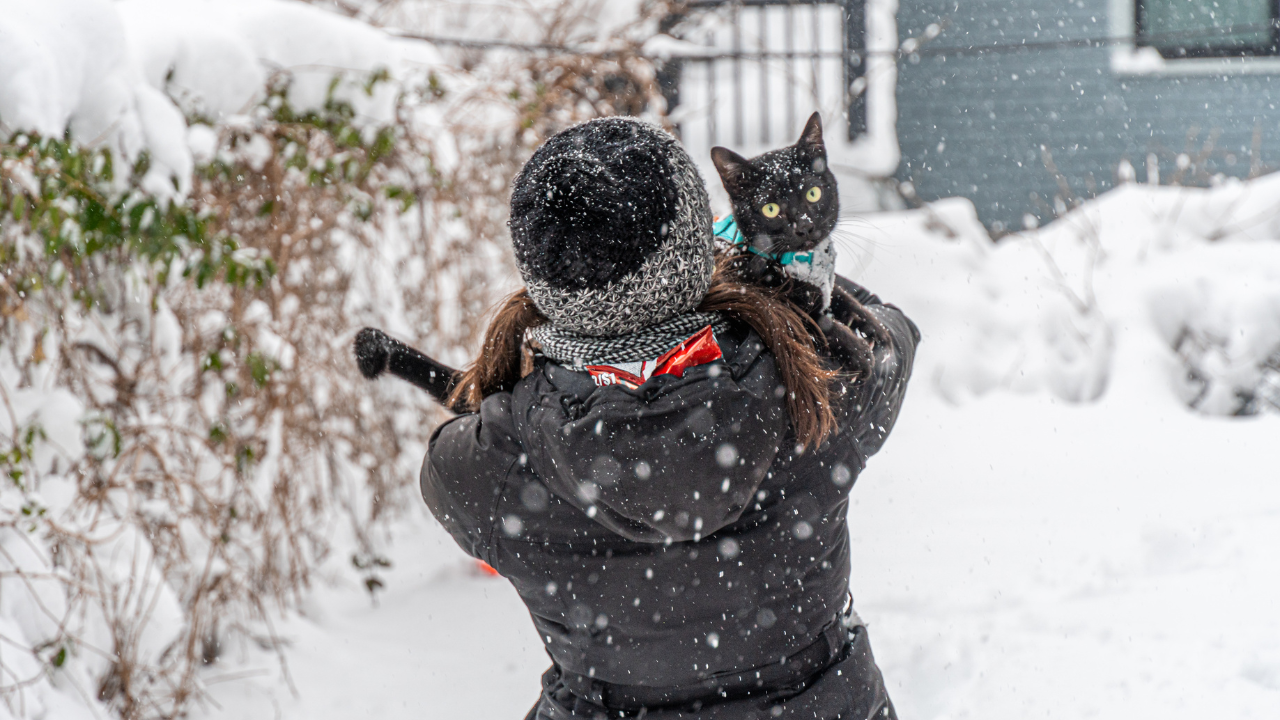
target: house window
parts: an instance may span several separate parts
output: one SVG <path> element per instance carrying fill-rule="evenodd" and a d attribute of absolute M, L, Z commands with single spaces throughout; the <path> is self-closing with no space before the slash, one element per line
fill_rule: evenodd
<path fill-rule="evenodd" d="M 1164 58 L 1232 57 L 1280 54 L 1277 49 L 1280 39 L 1277 29 L 1280 18 L 1280 0 L 1136 0 L 1136 45 L 1154 47 Z"/>

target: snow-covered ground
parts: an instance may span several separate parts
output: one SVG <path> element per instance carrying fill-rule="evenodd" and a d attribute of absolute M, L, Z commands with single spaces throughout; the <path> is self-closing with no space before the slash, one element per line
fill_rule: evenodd
<path fill-rule="evenodd" d="M 1181 324 L 1264 341 L 1276 316 L 1277 231 L 1275 178 L 1208 190 L 1124 187 L 1038 232 L 989 244 L 964 201 L 945 201 L 931 209 L 863 217 L 845 226 L 844 269 L 916 318 L 925 336 L 908 400 L 887 447 L 873 459 L 852 492 L 853 592 L 902 718 L 1274 718 L 1280 715 L 1280 475 L 1276 460 L 1280 414 L 1230 418 L 1190 410 L 1182 400 L 1183 369 L 1170 346 L 1168 326 Z M 415 510 L 398 531 L 387 586 L 375 606 L 353 579 L 318 591 L 306 616 L 287 623 L 289 669 L 297 696 L 287 688 L 271 655 L 254 647 L 233 648 L 207 673 L 213 699 L 200 718 L 519 718 L 533 704 L 547 659 L 517 597 L 504 580 L 480 575 L 425 512 Z M 1061 288 L 1081 281 L 1090 242 L 1104 251 L 1091 271 L 1102 331 L 1062 309 Z M 1101 382 L 1104 391 L 1095 403 L 1064 400 Z M 1066 320 L 1075 322 L 1077 346 L 1060 338 Z M 1179 288 L 1199 300 L 1176 303 Z"/>

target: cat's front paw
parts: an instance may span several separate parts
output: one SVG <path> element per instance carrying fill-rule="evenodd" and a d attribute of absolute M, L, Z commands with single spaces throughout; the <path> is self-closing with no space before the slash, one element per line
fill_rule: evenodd
<path fill-rule="evenodd" d="M 869 341 L 842 323 L 833 320 L 831 329 L 825 332 L 829 349 L 844 371 L 853 375 L 864 377 L 869 376 L 874 366 L 875 356 Z"/>
<path fill-rule="evenodd" d="M 890 337 L 887 328 L 864 306 L 859 303 L 856 311 L 848 323 L 849 327 L 862 335 L 878 347 L 886 347 L 890 342 Z"/>
<path fill-rule="evenodd" d="M 359 369 L 362 375 L 369 379 L 375 379 L 387 369 L 390 355 L 391 340 L 385 333 L 375 328 L 366 327 L 358 332 L 354 341 L 354 352 Z"/>
<path fill-rule="evenodd" d="M 794 305 L 821 325 L 823 317 L 830 315 L 827 304 L 820 290 L 807 283 L 793 279 L 788 285 L 787 297 Z M 823 327 L 824 332 L 829 328 Z"/>

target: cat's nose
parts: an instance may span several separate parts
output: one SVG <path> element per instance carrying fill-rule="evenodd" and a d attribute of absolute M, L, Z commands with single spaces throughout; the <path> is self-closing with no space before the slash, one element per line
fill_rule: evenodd
<path fill-rule="evenodd" d="M 802 219 L 793 224 L 793 231 L 796 237 L 801 238 L 808 238 L 810 234 L 814 231 L 815 227 L 814 223 L 806 219 Z"/>

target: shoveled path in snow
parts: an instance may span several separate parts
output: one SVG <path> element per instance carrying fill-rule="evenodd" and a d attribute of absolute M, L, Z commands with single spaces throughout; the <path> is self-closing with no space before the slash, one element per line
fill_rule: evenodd
<path fill-rule="evenodd" d="M 1168 403 L 1115 402 L 1078 406 L 1003 394 L 956 407 L 942 401 L 921 376 L 893 436 L 853 489 L 854 593 L 902 718 L 1276 718 L 1280 714 L 1280 471 L 1274 461 L 1280 418 L 1205 420 Z M 376 608 L 355 584 L 319 590 L 307 616 L 282 629 L 293 643 L 288 656 L 297 699 L 281 683 L 270 656 L 256 649 L 232 649 L 209 679 L 259 668 L 262 675 L 212 685 L 217 703 L 197 717 L 329 720 L 340 718 L 521 718 L 533 701 L 546 658 L 519 601 L 503 580 L 476 575 L 442 530 L 426 519 L 406 523 L 398 535 L 388 585 Z"/>

